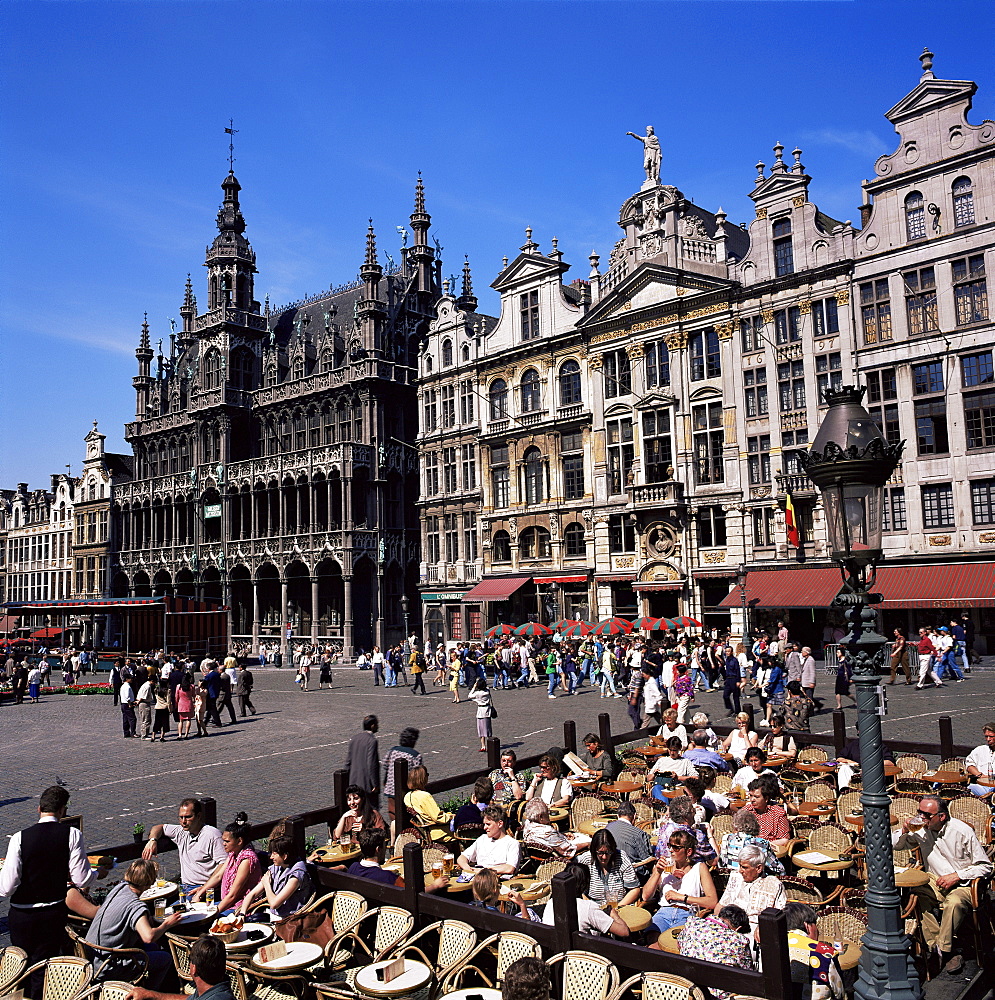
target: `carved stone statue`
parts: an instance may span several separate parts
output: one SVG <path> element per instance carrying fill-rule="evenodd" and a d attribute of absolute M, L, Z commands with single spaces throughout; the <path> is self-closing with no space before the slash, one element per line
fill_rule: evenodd
<path fill-rule="evenodd" d="M 625 133 L 639 140 L 644 145 L 644 156 L 643 164 L 649 184 L 660 185 L 661 146 L 658 138 L 655 134 L 653 126 L 647 126 L 647 133 L 645 137 L 632 132 Z"/>

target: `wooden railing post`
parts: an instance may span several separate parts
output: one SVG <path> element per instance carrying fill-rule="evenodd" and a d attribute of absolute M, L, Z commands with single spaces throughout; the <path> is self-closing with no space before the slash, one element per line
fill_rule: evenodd
<path fill-rule="evenodd" d="M 204 824 L 207 825 L 217 827 L 217 805 L 216 801 L 213 797 L 207 796 L 200 800 L 202 807 L 202 814 L 204 818 Z"/>
<path fill-rule="evenodd" d="M 845 713 L 841 710 L 834 710 L 832 715 L 833 725 L 833 734 L 835 753 L 837 756 L 842 752 L 847 741 L 846 732 L 846 720 Z"/>
<path fill-rule="evenodd" d="M 292 839 L 297 858 L 304 858 L 306 855 L 305 843 L 306 835 L 306 825 L 302 816 L 298 815 L 287 818 L 285 822 L 285 835 Z"/>
<path fill-rule="evenodd" d="M 413 915 L 415 928 L 419 929 L 419 896 L 424 890 L 423 854 L 421 844 L 417 842 L 408 842 L 403 849 L 403 866 L 404 878 L 405 908 Z"/>
<path fill-rule="evenodd" d="M 599 730 L 602 747 L 610 752 L 612 751 L 612 743 L 611 720 L 609 713 L 602 712 L 598 714 Z"/>
<path fill-rule="evenodd" d="M 952 719 L 948 716 L 940 716 L 938 720 L 939 728 L 939 736 L 941 760 L 946 760 L 954 757 L 954 745 L 952 731 Z"/>
<path fill-rule="evenodd" d="M 749 721 L 748 732 L 755 731 L 756 728 L 754 724 L 755 708 L 751 701 L 741 705 L 741 710 L 749 716 Z"/>
<path fill-rule="evenodd" d="M 549 904 L 554 908 L 554 925 L 557 935 L 557 953 L 563 953 L 583 946 L 574 942 L 574 935 L 578 934 L 577 893 L 576 877 L 569 867 L 554 875 L 551 881 L 551 899 Z"/>
<path fill-rule="evenodd" d="M 410 825 L 408 814 L 404 803 L 404 799 L 408 789 L 408 769 L 407 760 L 399 757 L 393 761 L 393 785 L 394 793 L 392 801 L 393 816 L 389 817 L 394 821 L 394 838 Z"/>
<path fill-rule="evenodd" d="M 769 998 L 778 998 L 792 996 L 792 986 L 787 937 L 786 919 L 782 911 L 769 908 L 760 913 L 758 922 L 762 969 L 765 982 L 764 995 Z"/>
<path fill-rule="evenodd" d="M 567 752 L 576 753 L 577 742 L 576 729 L 576 721 L 572 720 L 565 720 L 563 724 L 563 745 Z"/>
<path fill-rule="evenodd" d="M 501 747 L 500 738 L 493 736 L 487 738 L 486 742 L 487 756 L 487 766 L 491 771 L 500 767 Z"/>

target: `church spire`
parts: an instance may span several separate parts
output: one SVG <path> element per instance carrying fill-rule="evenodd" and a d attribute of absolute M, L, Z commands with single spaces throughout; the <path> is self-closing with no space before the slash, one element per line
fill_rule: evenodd
<path fill-rule="evenodd" d="M 185 286 L 183 302 L 179 310 L 182 323 L 180 341 L 181 345 L 190 340 L 189 336 L 193 331 L 193 323 L 197 309 L 197 302 L 193 290 L 191 276 L 188 272 Z"/>
<path fill-rule="evenodd" d="M 410 217 L 410 223 L 413 233 L 413 244 L 408 253 L 408 260 L 415 267 L 417 278 L 417 291 L 435 294 L 437 287 L 434 262 L 435 250 L 428 243 L 428 233 L 431 223 L 431 217 L 425 209 L 424 187 L 421 173 L 419 170 L 415 191 L 415 201 L 414 210 Z"/>
<path fill-rule="evenodd" d="M 473 291 L 471 270 L 468 257 L 466 255 L 462 271 L 462 291 L 457 301 L 457 304 L 459 308 L 469 312 L 475 311 L 478 304 L 478 300 Z"/>
<path fill-rule="evenodd" d="M 383 270 L 377 259 L 376 240 L 372 219 L 370 219 L 366 237 L 366 250 L 363 264 L 358 273 L 363 282 L 363 294 L 356 306 L 356 320 L 366 352 L 374 352 L 382 350 L 380 341 L 386 309 L 379 292 L 380 284 L 383 277 Z"/>
<path fill-rule="evenodd" d="M 254 300 L 253 276 L 256 272 L 255 254 L 244 234 L 246 226 L 239 202 L 241 186 L 231 168 L 221 185 L 225 197 L 217 215 L 218 234 L 207 249 L 205 265 L 208 270 L 208 310 L 212 311 L 225 307 L 252 313 L 259 313 L 259 304 Z"/>
<path fill-rule="evenodd" d="M 133 386 L 136 392 L 136 416 L 139 420 L 144 417 L 148 407 L 149 394 L 153 381 L 150 374 L 150 366 L 154 353 L 151 347 L 149 327 L 147 319 L 147 313 L 145 313 L 140 336 L 139 345 L 135 352 L 138 363 L 138 373 L 133 379 Z"/>

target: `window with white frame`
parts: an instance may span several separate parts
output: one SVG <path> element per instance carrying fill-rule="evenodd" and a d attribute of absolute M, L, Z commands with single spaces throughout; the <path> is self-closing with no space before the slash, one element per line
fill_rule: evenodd
<path fill-rule="evenodd" d="M 952 188 L 953 213 L 955 228 L 974 224 L 975 218 L 972 182 L 970 178 L 963 176 L 956 179 L 953 183 Z"/>
<path fill-rule="evenodd" d="M 906 197 L 904 203 L 907 240 L 912 241 L 924 239 L 926 235 L 925 208 L 924 201 L 921 193 L 913 191 Z"/>

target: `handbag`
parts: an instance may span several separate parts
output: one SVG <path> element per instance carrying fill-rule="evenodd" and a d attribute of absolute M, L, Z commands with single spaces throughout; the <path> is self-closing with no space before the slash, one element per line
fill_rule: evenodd
<path fill-rule="evenodd" d="M 316 944 L 323 948 L 335 935 L 334 925 L 327 911 L 322 909 L 312 911 L 297 913 L 281 919 L 273 924 L 276 935 L 286 943 L 304 941 Z"/>
<path fill-rule="evenodd" d="M 490 707 L 490 718 L 494 719 L 498 718 L 498 712 L 495 705 L 491 700 Z"/>

